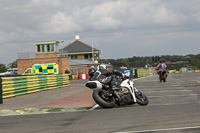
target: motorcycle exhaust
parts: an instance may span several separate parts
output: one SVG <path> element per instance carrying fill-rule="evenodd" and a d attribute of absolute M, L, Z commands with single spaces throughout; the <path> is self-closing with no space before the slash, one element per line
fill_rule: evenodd
<path fill-rule="evenodd" d="M 89 81 L 84 85 L 87 87 L 94 90 L 95 89 L 101 89 L 102 88 L 102 84 L 98 81 Z"/>
<path fill-rule="evenodd" d="M 114 90 L 113 94 L 120 102 L 121 100 L 121 99 L 117 92 L 115 91 Z"/>

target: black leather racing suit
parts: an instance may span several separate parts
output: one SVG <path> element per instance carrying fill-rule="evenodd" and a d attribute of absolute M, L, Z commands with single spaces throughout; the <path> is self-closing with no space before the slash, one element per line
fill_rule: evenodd
<path fill-rule="evenodd" d="M 101 69 L 95 72 L 93 78 L 92 76 L 91 80 L 97 80 L 103 84 L 106 84 L 111 85 L 112 88 L 119 88 L 120 83 L 119 82 L 116 78 L 114 78 L 116 77 L 111 75 L 116 75 L 122 77 L 123 77 L 123 74 L 120 72 L 116 70 L 109 70 L 105 69 Z"/>
<path fill-rule="evenodd" d="M 91 80 L 91 78 L 95 75 L 93 74 L 97 71 L 93 68 L 91 68 L 88 73 L 89 77 L 90 76 L 89 80 Z"/>

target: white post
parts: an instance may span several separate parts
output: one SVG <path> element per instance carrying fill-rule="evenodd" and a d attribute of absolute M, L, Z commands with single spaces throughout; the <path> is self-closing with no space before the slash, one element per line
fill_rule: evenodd
<path fill-rule="evenodd" d="M 94 53 L 93 46 L 93 42 L 92 44 L 92 59 L 94 62 L 94 54 L 93 51 Z"/>
<path fill-rule="evenodd" d="M 64 41 L 61 41 L 62 53 L 63 56 L 63 45 Z"/>

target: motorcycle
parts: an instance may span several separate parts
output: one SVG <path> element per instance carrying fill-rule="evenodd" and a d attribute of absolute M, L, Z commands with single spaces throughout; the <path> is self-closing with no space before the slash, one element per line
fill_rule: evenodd
<path fill-rule="evenodd" d="M 110 84 L 113 78 L 117 78 L 112 75 L 112 76 L 106 78 L 108 79 L 105 79 L 110 81 L 106 83 L 108 84 L 103 84 L 103 83 L 97 80 L 93 81 L 89 81 L 84 85 L 87 87 L 93 90 L 93 98 L 95 102 L 99 105 L 104 108 L 112 108 L 118 105 L 118 106 L 126 104 L 134 104 L 136 103 L 140 105 L 148 105 L 149 101 L 146 95 L 134 87 L 134 83 L 132 79 L 128 78 L 123 80 L 118 77 L 118 79 L 117 79 L 120 84 L 120 87 L 118 88 L 112 88 Z"/>
<path fill-rule="evenodd" d="M 161 82 L 163 82 L 161 81 L 166 82 L 167 74 L 166 70 L 158 69 L 157 68 L 159 76 L 159 81 Z"/>

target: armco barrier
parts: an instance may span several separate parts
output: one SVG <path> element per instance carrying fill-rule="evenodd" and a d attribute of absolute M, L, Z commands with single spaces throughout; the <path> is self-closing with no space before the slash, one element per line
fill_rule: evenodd
<path fill-rule="evenodd" d="M 57 88 L 64 87 L 69 85 L 69 76 L 68 74 L 65 74 L 61 75 L 46 75 L 28 76 L 10 77 L 1 77 L 0 88 L 1 86 L 0 90 L 2 90 L 2 98 L 7 98 L 25 94 L 27 94 L 35 92 L 47 90 Z"/>

